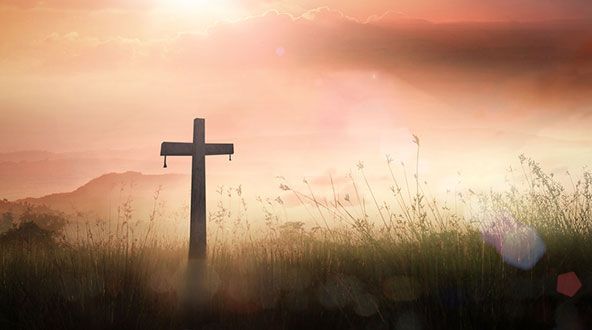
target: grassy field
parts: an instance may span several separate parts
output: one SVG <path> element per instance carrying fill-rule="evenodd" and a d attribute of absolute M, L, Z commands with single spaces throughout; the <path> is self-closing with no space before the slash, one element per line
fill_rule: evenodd
<path fill-rule="evenodd" d="M 88 227 L 81 229 L 76 241 L 45 237 L 29 239 L 16 235 L 17 228 L 2 236 L 0 255 L 0 327 L 4 329 L 175 329 L 191 327 L 213 329 L 286 329 L 309 328 L 368 329 L 592 329 L 592 173 L 586 172 L 567 189 L 532 161 L 521 156 L 521 175 L 526 183 L 503 192 L 476 193 L 469 191 L 455 194 L 456 206 L 440 203 L 427 194 L 427 185 L 414 178 L 392 176 L 392 198 L 384 203 L 376 200 L 360 164 L 360 180 L 352 180 L 357 196 L 336 196 L 328 201 L 318 199 L 312 191 L 301 193 L 282 182 L 281 190 L 294 194 L 319 225 L 311 227 L 299 222 L 285 222 L 280 214 L 282 200 L 259 199 L 265 218 L 256 220 L 266 225 L 263 234 L 253 235 L 251 226 L 220 202 L 209 218 L 210 246 L 205 276 L 197 289 L 188 289 L 186 282 L 186 246 L 159 238 L 155 229 L 149 225 L 140 233 L 130 233 L 126 220 L 101 239 Z M 575 271 L 583 286 L 572 298 L 557 292 L 557 275 Z M 225 240 L 214 235 L 222 230 L 226 231 Z M 124 220 L 132 215 L 124 212 Z"/>

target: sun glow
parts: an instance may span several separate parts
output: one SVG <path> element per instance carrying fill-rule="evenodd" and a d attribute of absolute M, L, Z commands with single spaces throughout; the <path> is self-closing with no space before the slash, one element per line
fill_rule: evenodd
<path fill-rule="evenodd" d="M 205 31 L 210 27 L 219 22 L 226 22 L 238 20 L 249 15 L 248 11 L 243 8 L 236 0 L 157 0 L 156 5 L 152 13 L 151 25 L 157 31 L 164 32 L 170 34 L 175 34 L 181 31 Z"/>
<path fill-rule="evenodd" d="M 241 14 L 240 7 L 232 1 L 224 0 L 159 0 L 159 7 L 163 10 L 172 12 L 181 15 L 190 15 L 190 16 L 207 18 L 219 20 L 224 19 L 232 19 L 237 15 Z"/>
<path fill-rule="evenodd" d="M 202 9 L 206 9 L 217 6 L 220 2 L 208 0 L 167 0 L 163 1 L 163 5 L 165 4 L 169 7 L 180 10 L 189 10 Z"/>

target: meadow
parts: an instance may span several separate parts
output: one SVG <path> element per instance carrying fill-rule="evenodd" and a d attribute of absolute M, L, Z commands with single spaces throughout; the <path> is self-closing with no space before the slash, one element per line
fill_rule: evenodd
<path fill-rule="evenodd" d="M 351 179 L 355 194 L 321 199 L 311 190 L 299 192 L 286 183 L 280 185 L 281 191 L 292 193 L 309 213 L 314 226 L 284 219 L 281 199 L 260 198 L 258 206 L 246 205 L 239 189 L 233 189 L 230 198 L 221 191 L 218 203 L 211 209 L 209 219 L 209 246 L 206 273 L 196 294 L 185 284 L 187 246 L 159 235 L 157 211 L 140 231 L 132 226 L 133 211 L 123 205 L 117 225 L 107 229 L 99 224 L 77 226 L 75 238 L 66 238 L 63 233 L 32 228 L 33 235 L 26 235 L 27 221 L 0 236 L 0 328 L 8 329 L 181 329 L 190 327 L 208 329 L 495 329 L 592 329 L 592 173 L 584 171 L 581 176 L 570 177 L 572 185 L 566 188 L 534 161 L 521 156 L 521 185 L 510 184 L 506 191 L 475 192 L 471 190 L 452 192 L 454 203 L 441 202 L 429 194 L 429 185 L 416 176 L 399 176 L 393 171 L 394 163 L 389 159 L 391 199 L 379 201 L 365 178 L 363 164 L 358 165 L 359 176 Z M 576 273 L 583 286 L 571 297 L 557 291 L 558 275 L 570 272 Z M 243 208 L 260 207 L 264 214 L 263 219 L 251 219 L 228 208 L 228 197 Z M 253 227 L 254 221 L 263 224 L 262 229 Z"/>

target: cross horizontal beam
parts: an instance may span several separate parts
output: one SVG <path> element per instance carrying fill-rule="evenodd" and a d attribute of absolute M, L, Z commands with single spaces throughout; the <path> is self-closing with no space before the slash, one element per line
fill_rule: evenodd
<path fill-rule="evenodd" d="M 163 142 L 161 145 L 161 149 L 160 156 L 193 156 L 193 143 L 171 142 Z"/>
<path fill-rule="evenodd" d="M 163 142 L 161 145 L 161 149 L 160 156 L 192 156 L 194 143 L 174 142 Z M 205 146 L 205 155 L 219 155 L 234 154 L 233 144 L 229 144 L 207 143 Z"/>
<path fill-rule="evenodd" d="M 207 143 L 205 146 L 206 155 L 221 155 L 234 154 L 234 149 L 233 144 L 223 144 L 211 143 Z"/>

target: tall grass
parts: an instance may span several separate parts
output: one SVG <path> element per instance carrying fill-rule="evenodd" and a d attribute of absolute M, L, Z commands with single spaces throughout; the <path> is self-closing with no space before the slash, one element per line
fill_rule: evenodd
<path fill-rule="evenodd" d="M 207 274 L 200 299 L 206 302 L 196 327 L 221 328 L 281 328 L 454 329 L 592 328 L 586 313 L 591 308 L 589 286 L 592 279 L 592 245 L 591 232 L 592 173 L 585 171 L 581 179 L 571 178 L 572 186 L 566 189 L 534 161 L 520 156 L 521 174 L 526 185 L 511 185 L 505 192 L 456 192 L 452 206 L 433 197 L 415 169 L 414 179 L 410 181 L 403 166 L 403 176 L 397 175 L 394 162 L 387 158 L 392 196 L 386 201 L 379 200 L 365 174 L 363 164 L 358 165 L 359 176 L 350 175 L 354 195 L 324 197 L 319 196 L 305 180 L 306 192 L 300 192 L 284 181 L 279 185 L 282 192 L 294 195 L 314 226 L 288 219 L 284 201 L 280 198 L 258 198 L 264 219 L 250 219 L 241 187 L 220 189 L 218 202 L 209 217 L 209 246 Z M 154 213 L 141 231 L 132 226 L 132 211 L 124 202 L 115 227 L 103 225 L 79 225 L 74 239 L 59 240 L 55 245 L 3 245 L 0 251 L 0 325 L 4 328 L 123 328 L 182 328 L 187 326 L 184 300 L 197 293 L 187 292 L 185 284 L 186 246 L 163 238 L 157 228 L 159 221 L 156 194 Z M 483 239 L 481 219 L 495 211 L 509 212 L 521 225 L 534 229 L 545 243 L 546 253 L 531 269 L 521 270 L 505 263 L 498 251 Z M 585 286 L 573 299 L 563 296 L 556 291 L 557 274 L 575 271 Z M 256 228 L 255 223 L 263 223 L 265 229 Z"/>

